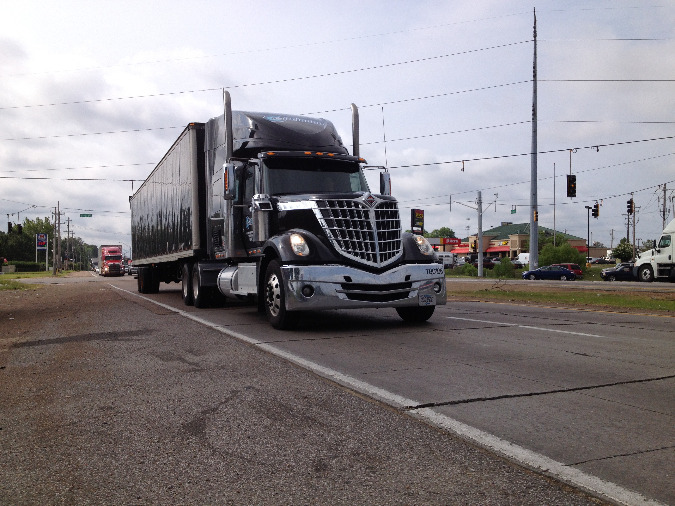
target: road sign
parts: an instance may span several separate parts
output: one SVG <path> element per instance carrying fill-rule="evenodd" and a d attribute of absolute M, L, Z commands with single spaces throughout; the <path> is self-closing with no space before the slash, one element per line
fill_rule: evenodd
<path fill-rule="evenodd" d="M 82 214 L 81 212 L 80 217 L 92 217 L 92 214 L 86 213 Z"/>

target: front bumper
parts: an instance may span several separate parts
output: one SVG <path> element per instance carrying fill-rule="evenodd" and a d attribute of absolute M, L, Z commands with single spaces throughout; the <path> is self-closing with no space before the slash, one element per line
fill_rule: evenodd
<path fill-rule="evenodd" d="M 405 264 L 380 274 L 375 274 L 342 265 L 317 265 L 301 266 L 285 265 L 281 267 L 282 275 L 286 289 L 286 309 L 290 311 L 303 310 L 338 309 L 349 309 L 375 307 L 403 307 L 441 305 L 447 303 L 445 276 L 443 264 Z"/>

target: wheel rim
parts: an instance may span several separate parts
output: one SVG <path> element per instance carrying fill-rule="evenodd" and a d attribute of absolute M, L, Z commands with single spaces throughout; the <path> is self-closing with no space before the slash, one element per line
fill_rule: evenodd
<path fill-rule="evenodd" d="M 198 299 L 199 295 L 199 283 L 198 274 L 196 271 L 193 275 L 192 279 L 193 297 L 196 299 L 194 300 Z"/>
<path fill-rule="evenodd" d="M 530 280 L 534 280 L 537 278 L 533 275 L 530 275 L 529 278 Z"/>
<path fill-rule="evenodd" d="M 271 315 L 275 317 L 278 316 L 281 309 L 281 290 L 279 278 L 274 273 L 269 276 L 266 286 L 266 301 L 268 309 Z"/>
<path fill-rule="evenodd" d="M 561 279 L 563 281 L 567 280 L 567 278 L 564 274 L 563 276 L 562 274 Z"/>

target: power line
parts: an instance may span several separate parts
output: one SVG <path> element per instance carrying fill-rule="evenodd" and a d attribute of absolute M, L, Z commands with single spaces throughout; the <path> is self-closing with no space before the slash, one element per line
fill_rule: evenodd
<path fill-rule="evenodd" d="M 323 73 L 318 74 L 263 81 L 225 86 L 226 89 L 233 89 L 291 82 L 314 79 L 388 68 L 443 59 L 451 57 L 511 47 L 531 42 L 531 40 L 525 40 L 463 51 L 390 63 Z M 207 88 L 196 90 L 191 90 L 122 97 L 107 98 L 53 103 L 0 107 L 0 110 L 17 109 L 66 105 L 76 105 L 133 99 L 158 97 L 214 91 L 221 91 L 222 87 L 217 88 Z"/>
<path fill-rule="evenodd" d="M 578 174 L 619 167 L 662 158 L 675 155 L 675 152 L 633 160 L 599 167 L 577 171 Z M 529 184 L 530 180 L 498 185 L 485 188 L 477 188 L 460 192 L 456 191 L 452 192 L 452 195 L 474 194 L 478 191 L 487 191 L 525 184 Z M 449 194 L 445 194 L 428 197 L 424 197 L 417 199 L 412 199 L 404 201 L 405 202 L 427 201 L 440 198 L 447 199 Z M 537 181 L 543 181 L 554 178 L 552 176 L 545 177 L 539 177 Z M 447 202 L 442 202 L 437 205 L 447 205 Z M 562 177 L 565 175 L 559 175 L 555 177 Z"/>
<path fill-rule="evenodd" d="M 389 169 L 408 168 L 460 163 L 464 164 L 466 162 L 492 160 L 501 159 L 524 156 L 530 156 L 533 154 L 529 152 L 523 153 L 492 156 L 487 157 L 467 158 L 458 160 L 401 165 L 388 167 Z M 670 140 L 675 139 L 675 136 L 666 136 L 664 137 L 646 139 L 594 145 L 576 148 L 573 149 L 593 149 L 598 150 L 602 147 L 609 147 L 634 144 L 648 142 L 664 140 Z M 542 151 L 538 151 L 537 154 L 547 154 L 570 151 L 568 147 L 563 149 L 559 149 Z"/>

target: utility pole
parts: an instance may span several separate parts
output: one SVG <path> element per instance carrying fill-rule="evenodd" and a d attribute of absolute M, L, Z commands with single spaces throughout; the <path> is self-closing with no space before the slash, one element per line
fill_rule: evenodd
<path fill-rule="evenodd" d="M 663 188 L 663 201 L 662 222 L 662 227 L 664 230 L 666 225 L 667 207 L 667 200 L 666 187 L 666 183 L 664 183 Z"/>
<path fill-rule="evenodd" d="M 57 264 L 56 266 L 57 250 L 57 224 L 59 220 L 57 207 L 54 208 L 53 217 L 54 228 L 53 231 L 53 269 L 52 274 L 56 276 Z"/>
<path fill-rule="evenodd" d="M 70 230 L 70 226 L 71 218 L 68 217 L 66 221 L 67 221 L 67 235 L 66 254 L 67 258 L 66 263 L 66 267 L 68 267 L 69 266 L 71 246 Z"/>
<path fill-rule="evenodd" d="M 537 210 L 537 109 L 537 41 L 536 18 L 536 8 L 534 11 L 534 22 L 533 29 L 534 43 L 533 66 L 533 90 L 532 113 L 532 130 L 531 153 L 531 173 L 530 218 L 530 268 L 535 270 L 538 266 L 538 223 L 535 217 Z"/>
<path fill-rule="evenodd" d="M 478 246 L 477 248 L 478 252 L 478 277 L 483 277 L 483 247 L 482 220 L 482 198 L 481 191 L 478 191 L 477 201 L 478 219 L 478 238 L 477 236 Z"/>
<path fill-rule="evenodd" d="M 61 270 L 62 268 L 62 252 L 61 229 L 61 220 L 60 205 L 60 201 L 57 201 L 58 215 L 58 257 L 57 261 L 58 265 L 58 269 Z"/>
<path fill-rule="evenodd" d="M 590 212 L 592 208 L 592 206 L 584 206 L 587 210 L 587 253 L 586 258 L 587 256 L 587 263 L 590 256 Z"/>
<path fill-rule="evenodd" d="M 632 252 L 632 261 L 635 261 L 636 256 L 635 251 L 635 236 L 636 216 L 638 208 L 636 207 L 634 212 L 632 213 L 633 219 L 633 231 Z M 633 195 L 631 192 L 631 197 L 632 199 Z M 665 224 L 664 227 L 665 229 Z"/>
<path fill-rule="evenodd" d="M 553 218 L 553 246 L 556 247 L 556 190 L 556 179 L 555 175 L 556 169 L 556 165 L 554 161 L 553 176 L 553 211 L 554 209 Z"/>

